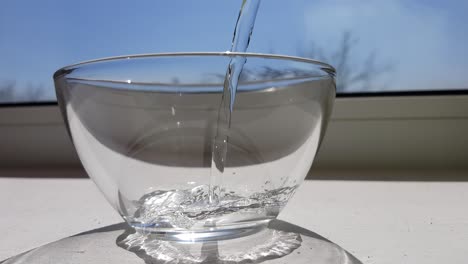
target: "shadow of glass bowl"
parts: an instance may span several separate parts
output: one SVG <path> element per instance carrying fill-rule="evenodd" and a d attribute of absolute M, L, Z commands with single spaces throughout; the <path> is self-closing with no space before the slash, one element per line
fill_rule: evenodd
<path fill-rule="evenodd" d="M 45 245 L 3 261 L 2 264 L 26 263 L 37 264 L 66 263 L 136 263 L 155 264 L 164 263 L 168 264 L 175 263 L 189 264 L 194 263 L 221 263 L 225 264 L 244 263 L 290 263 L 299 264 L 303 263 L 326 264 L 362 264 L 359 260 L 338 245 L 311 231 L 281 220 L 273 220 L 266 229 L 253 235 L 227 240 L 189 243 L 185 242 L 153 240 L 160 244 L 139 244 L 141 237 L 125 223 L 117 224 L 89 231 Z"/>

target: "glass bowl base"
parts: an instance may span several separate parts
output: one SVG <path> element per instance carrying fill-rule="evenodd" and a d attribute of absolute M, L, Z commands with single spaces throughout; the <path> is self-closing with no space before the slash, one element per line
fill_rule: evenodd
<path fill-rule="evenodd" d="M 155 240 L 153 239 L 180 242 L 196 242 L 219 241 L 230 239 L 234 239 L 251 235 L 266 230 L 271 219 L 267 219 L 265 220 L 248 222 L 222 226 L 209 225 L 201 229 L 195 229 L 190 231 L 182 230 L 176 230 L 150 227 L 146 227 L 139 225 L 134 225 L 130 224 L 136 231 L 137 235 L 144 237 L 148 240 Z"/>

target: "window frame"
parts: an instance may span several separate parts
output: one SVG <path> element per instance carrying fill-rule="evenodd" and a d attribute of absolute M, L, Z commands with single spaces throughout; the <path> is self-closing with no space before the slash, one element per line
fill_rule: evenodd
<path fill-rule="evenodd" d="M 438 169 L 451 170 L 468 169 L 468 96 L 467 91 L 450 92 L 446 91 L 436 92 L 395 92 L 384 94 L 339 94 L 336 100 L 332 116 L 322 145 L 313 166 L 314 170 L 349 169 Z M 57 102 L 9 104 L 0 105 L 0 169 L 26 168 L 37 169 L 81 169 L 80 163 L 64 125 Z"/>

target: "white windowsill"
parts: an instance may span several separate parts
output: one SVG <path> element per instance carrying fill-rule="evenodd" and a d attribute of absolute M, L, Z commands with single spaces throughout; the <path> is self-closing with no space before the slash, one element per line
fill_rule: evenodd
<path fill-rule="evenodd" d="M 313 231 L 336 243 L 352 253 L 364 263 L 392 264 L 397 263 L 465 263 L 467 259 L 466 254 L 466 246 L 468 238 L 468 215 L 465 210 L 468 199 L 468 182 L 427 182 L 347 181 L 338 180 L 334 181 L 306 181 L 301 187 L 280 216 L 280 218 Z M 0 218 L 0 260 L 55 240 L 88 230 L 112 224 L 122 221 L 89 179 L 57 179 L 5 178 L 8 174 L 2 173 L 0 180 L 0 206 L 3 212 Z M 450 172 L 440 172 L 441 179 L 446 176 L 454 178 Z M 369 173 L 378 178 L 380 171 L 355 173 Z M 412 171 L 402 171 L 400 176 L 411 175 Z M 346 178 L 346 175 L 335 175 L 336 178 Z M 329 171 L 328 175 L 338 174 Z"/>

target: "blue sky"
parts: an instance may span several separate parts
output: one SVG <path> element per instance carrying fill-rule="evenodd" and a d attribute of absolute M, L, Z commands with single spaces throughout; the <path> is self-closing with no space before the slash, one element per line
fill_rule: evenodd
<path fill-rule="evenodd" d="M 40 1 L 4 0 L 0 5 L 0 83 L 15 81 L 18 94 L 31 85 L 44 87 L 45 93 L 42 99 L 54 99 L 52 73 L 62 66 L 84 60 L 117 55 L 140 53 L 190 51 L 224 51 L 229 49 L 234 26 L 241 0 L 207 0 L 193 1 L 185 0 L 93 1 L 89 0 L 73 1 L 44 0 Z M 339 1 L 327 0 L 262 0 L 249 51 L 256 52 L 298 55 L 299 49 L 307 49 L 312 43 L 321 49 L 324 58 L 332 58 L 345 31 L 351 32 L 355 41 L 350 58 L 351 68 L 360 68 L 371 52 L 380 64 L 391 65 L 391 70 L 373 79 L 373 89 L 392 90 L 416 90 L 454 88 L 468 88 L 468 18 L 465 13 L 468 8 L 468 1 L 460 0 L 445 1 L 429 0 L 372 0 Z"/>

